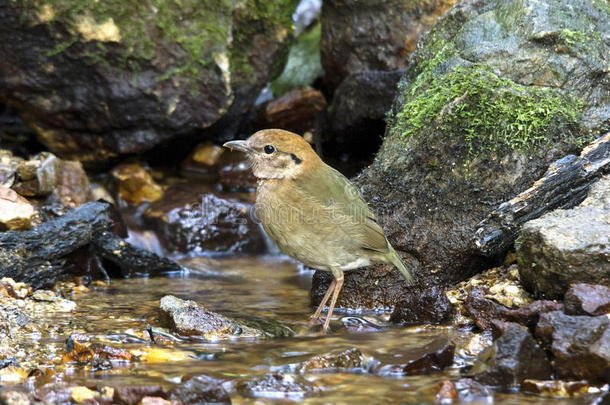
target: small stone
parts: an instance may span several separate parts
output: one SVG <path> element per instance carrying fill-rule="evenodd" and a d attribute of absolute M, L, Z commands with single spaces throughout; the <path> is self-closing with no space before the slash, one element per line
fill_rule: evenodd
<path fill-rule="evenodd" d="M 493 394 L 491 390 L 478 382 L 470 378 L 462 378 L 455 382 L 455 386 L 460 400 L 465 403 L 470 403 L 493 404 Z"/>
<path fill-rule="evenodd" d="M 585 315 L 596 316 L 610 313 L 610 290 L 607 286 L 581 283 L 571 285 L 564 298 L 565 309 L 565 313 L 569 315 Z"/>
<path fill-rule="evenodd" d="M 549 379 L 552 375 L 552 369 L 543 349 L 538 345 L 526 327 L 515 323 L 496 321 L 492 322 L 500 335 L 491 347 L 481 353 L 475 366 L 472 370 L 476 380 L 488 385 L 507 387 L 519 384 L 526 379 Z"/>
<path fill-rule="evenodd" d="M 130 164 L 124 164 L 117 167 L 112 171 L 113 176 L 118 180 L 119 186 L 119 197 L 124 201 L 132 205 L 139 205 L 146 202 L 153 202 L 159 200 L 164 194 L 161 186 L 156 183 L 147 169 L 139 164 L 132 163 Z"/>
<path fill-rule="evenodd" d="M 585 379 L 593 383 L 605 383 L 610 382 L 610 318 L 605 315 L 595 317 L 567 315 L 559 311 L 542 314 L 536 328 L 536 337 L 543 341 L 550 349 L 552 355 L 556 373 L 561 378 Z"/>
<path fill-rule="evenodd" d="M 160 386 L 133 386 L 115 387 L 114 390 L 113 402 L 119 405 L 136 405 L 145 397 L 155 396 L 156 397 L 167 398 L 167 393 L 165 389 Z"/>
<path fill-rule="evenodd" d="M 144 396 L 138 404 L 139 405 L 170 405 L 177 404 L 177 403 L 173 401 L 169 401 L 161 397 L 155 396 Z"/>
<path fill-rule="evenodd" d="M 455 346 L 452 342 L 440 341 L 436 341 L 421 349 L 427 352 L 419 358 L 410 362 L 403 367 L 402 372 L 406 375 L 412 375 L 427 374 L 443 370 L 443 369 L 452 365 L 455 351 Z"/>
<path fill-rule="evenodd" d="M 522 382 L 521 391 L 535 394 L 547 397 L 560 398 L 570 398 L 579 396 L 588 393 L 589 386 L 587 381 L 535 380 L 527 379 Z"/>
<path fill-rule="evenodd" d="M 441 403 L 451 403 L 458 398 L 458 393 L 455 385 L 452 381 L 444 380 L 439 385 L 438 391 L 436 395 L 437 400 Z"/>
<path fill-rule="evenodd" d="M 316 123 L 320 115 L 326 108 L 327 104 L 324 95 L 319 91 L 308 87 L 292 90 L 278 98 L 271 101 L 264 106 L 259 113 L 258 121 L 260 121 L 260 126 L 264 128 L 278 128 L 288 130 L 300 134 L 315 130 Z"/>
<path fill-rule="evenodd" d="M 193 405 L 205 403 L 230 404 L 231 399 L 228 393 L 222 385 L 222 381 L 203 375 L 189 378 L 170 392 L 169 398 L 183 405 Z"/>
<path fill-rule="evenodd" d="M 0 185 L 0 231 L 5 230 L 24 230 L 31 227 L 33 218 L 35 214 L 34 207 L 26 199 L 22 197 L 13 190 L 4 186 Z"/>
<path fill-rule="evenodd" d="M 449 320 L 453 313 L 453 308 L 446 295 L 443 288 L 435 286 L 421 291 L 410 291 L 406 292 L 404 298 L 398 302 L 389 321 L 403 325 L 414 325 L 427 323 L 438 324 Z"/>
<path fill-rule="evenodd" d="M 209 166 L 213 166 L 217 164 L 225 150 L 223 147 L 211 144 L 201 144 L 196 147 L 191 156 L 193 161 L 202 165 Z"/>
<path fill-rule="evenodd" d="M 363 368 L 365 363 L 365 358 L 359 349 L 355 348 L 351 348 L 346 350 L 333 352 L 313 357 L 299 364 L 296 369 L 299 372 L 310 372 L 316 370 L 320 371 L 339 370 L 345 370 Z"/>
<path fill-rule="evenodd" d="M 28 394 L 24 392 L 14 391 L 6 391 L 1 393 L 0 394 L 0 402 L 4 405 L 30 405 L 31 403 Z"/>
<path fill-rule="evenodd" d="M 80 403 L 87 401 L 92 401 L 99 397 L 99 393 L 88 388 L 83 386 L 79 386 L 70 388 L 71 397 L 75 402 Z"/>
<path fill-rule="evenodd" d="M 48 290 L 36 290 L 32 295 L 32 299 L 39 301 L 48 302 L 52 302 L 56 301 L 60 299 L 55 293 L 55 292 Z"/>
<path fill-rule="evenodd" d="M 284 336 L 291 335 L 292 331 L 286 327 L 280 327 L 270 322 L 264 322 L 258 323 L 266 329 L 256 328 L 254 321 L 248 324 L 232 319 L 211 311 L 193 301 L 183 300 L 173 296 L 169 295 L 163 297 L 160 301 L 160 308 L 162 312 L 168 320 L 172 328 L 181 335 L 186 336 L 200 336 L 207 339 L 223 339 L 231 337 L 251 337 L 274 336 Z"/>
<path fill-rule="evenodd" d="M 229 152 L 223 156 L 218 173 L 220 183 L 224 191 L 253 191 L 256 187 L 257 183 L 257 179 L 252 172 L 250 163 L 243 153 L 233 152 Z"/>
<path fill-rule="evenodd" d="M 144 212 L 144 221 L 157 235 L 163 247 L 170 253 L 178 253 L 199 254 L 207 252 L 238 253 L 262 253 L 265 249 L 264 238 L 258 224 L 255 223 L 251 214 L 252 204 L 240 195 L 229 195 L 219 194 L 206 185 L 188 183 L 172 186 L 168 189 L 162 198 L 150 205 Z"/>
<path fill-rule="evenodd" d="M 273 374 L 268 374 L 262 377 L 255 378 L 247 382 L 241 384 L 239 387 L 246 395 L 256 397 L 281 398 L 299 399 L 315 392 L 319 391 L 319 388 L 301 377 L 289 374 L 277 373 Z"/>

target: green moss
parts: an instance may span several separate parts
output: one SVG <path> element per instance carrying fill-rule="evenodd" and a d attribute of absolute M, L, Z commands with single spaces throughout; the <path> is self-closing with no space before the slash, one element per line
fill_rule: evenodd
<path fill-rule="evenodd" d="M 440 130 L 448 136 L 462 139 L 467 147 L 470 157 L 482 151 L 507 149 L 532 152 L 547 141 L 550 132 L 571 136 L 573 128 L 577 127 L 581 113 L 582 105 L 555 90 L 520 85 L 508 79 L 499 77 L 483 65 L 477 64 L 455 68 L 447 73 L 434 76 L 429 73 L 439 61 L 430 64 L 418 77 L 412 86 L 415 90 L 410 94 L 397 116 L 397 121 L 394 125 L 404 137 L 423 136 L 430 135 L 432 129 Z"/>
<path fill-rule="evenodd" d="M 179 66 L 169 67 L 172 71 L 195 76 L 199 73 L 202 61 L 211 59 L 210 55 L 224 50 L 231 34 L 234 3 L 232 0 L 152 0 L 136 1 L 114 0 L 15 0 L 31 13 L 33 20 L 37 19 L 36 14 L 46 6 L 52 10 L 52 27 L 64 26 L 70 34 L 67 38 L 60 29 L 55 32 L 61 42 L 48 54 L 52 55 L 62 52 L 80 38 L 78 26 L 83 17 L 89 17 L 97 24 L 102 24 L 111 20 L 119 30 L 123 50 L 121 56 L 122 62 L 129 66 L 128 60 L 141 58 L 149 60 L 164 54 L 170 54 Z M 99 52 L 103 59 L 105 51 L 102 47 Z"/>
<path fill-rule="evenodd" d="M 586 41 L 588 36 L 584 33 L 579 31 L 574 31 L 567 29 L 563 29 L 560 33 L 560 39 L 569 45 L 573 45 L 577 43 L 581 43 Z"/>
<path fill-rule="evenodd" d="M 282 73 L 272 84 L 272 89 L 275 96 L 280 96 L 296 88 L 311 85 L 322 73 L 320 50 L 321 26 L 319 22 L 308 30 L 301 34 L 291 48 L 289 53 L 288 60 Z"/>

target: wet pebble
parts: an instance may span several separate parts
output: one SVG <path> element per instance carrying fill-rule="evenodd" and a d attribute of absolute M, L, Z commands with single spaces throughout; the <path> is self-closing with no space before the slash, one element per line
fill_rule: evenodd
<path fill-rule="evenodd" d="M 275 373 L 252 379 L 244 383 L 240 384 L 238 388 L 247 396 L 274 398 L 284 398 L 297 399 L 302 398 L 320 390 L 317 386 L 301 377 L 297 375 L 279 373 Z"/>
<path fill-rule="evenodd" d="M 589 387 L 587 381 L 571 381 L 549 380 L 536 380 L 526 379 L 521 386 L 521 391 L 549 397 L 560 398 L 570 398 L 582 395 L 588 393 Z"/>
<path fill-rule="evenodd" d="M 610 318 L 604 315 L 595 317 L 567 315 L 559 311 L 542 314 L 536 328 L 536 337 L 542 340 L 550 350 L 553 356 L 555 369 L 559 377 L 564 378 L 584 379 L 591 382 L 606 383 L 610 382 Z"/>
<path fill-rule="evenodd" d="M 159 397 L 167 400 L 168 395 L 166 389 L 157 385 L 151 385 L 147 386 L 132 386 L 114 387 L 113 403 L 120 405 L 136 405 L 145 397 Z"/>
<path fill-rule="evenodd" d="M 497 338 L 492 346 L 482 352 L 479 356 L 478 361 L 472 371 L 477 381 L 488 385 L 506 387 L 517 385 L 526 379 L 549 379 L 552 375 L 551 365 L 543 349 L 538 345 L 529 331 L 526 327 L 515 323 L 497 321 L 493 321 Z"/>
<path fill-rule="evenodd" d="M 309 359 L 299 364 L 295 369 L 299 372 L 324 371 L 360 369 L 364 368 L 366 360 L 364 356 L 360 350 L 356 348 L 350 348 L 350 349 L 328 353 L 312 357 Z"/>
<path fill-rule="evenodd" d="M 205 403 L 230 404 L 231 400 L 230 395 L 222 385 L 222 381 L 205 375 L 200 375 L 188 378 L 170 392 L 169 398 L 181 404 L 188 405 L 193 405 Z"/>
<path fill-rule="evenodd" d="M 586 315 L 595 316 L 610 313 L 610 288 L 602 285 L 580 283 L 571 285 L 564 298 L 565 309 L 565 313 L 571 315 Z"/>

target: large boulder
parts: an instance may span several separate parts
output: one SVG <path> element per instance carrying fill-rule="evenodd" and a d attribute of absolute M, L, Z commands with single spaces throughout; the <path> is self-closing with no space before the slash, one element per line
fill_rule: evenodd
<path fill-rule="evenodd" d="M 610 213 L 608 209 L 607 201 L 610 197 L 610 177 L 605 177 L 593 186 L 590 194 L 580 206 L 567 210 L 556 210 L 526 223 L 523 227 L 516 245 L 519 258 L 519 268 L 523 285 L 538 296 L 554 299 L 561 298 L 572 283 L 589 283 L 610 286 Z"/>
<path fill-rule="evenodd" d="M 380 70 L 384 71 L 398 69 L 406 66 L 409 54 L 415 50 L 418 40 L 436 21 L 436 20 L 458 0 L 429 0 L 421 1 L 399 0 L 336 0 L 323 2 L 321 18 L 322 24 L 322 63 L 325 73 L 325 80 L 333 89 L 350 73 L 368 70 Z"/>
<path fill-rule="evenodd" d="M 1 3 L 0 10 L 3 22 L 0 29 L 0 101 L 15 108 L 24 120 L 36 129 L 40 140 L 55 153 L 83 161 L 98 162 L 123 154 L 142 152 L 166 140 L 181 135 L 191 135 L 216 123 L 218 136 L 230 137 L 242 114 L 248 111 L 263 86 L 281 70 L 291 36 L 291 16 L 296 4 L 291 0 L 188 1 L 167 0 L 117 3 L 65 0 L 58 1 L 20 0 Z"/>
<path fill-rule="evenodd" d="M 478 224 L 500 204 L 526 189 L 545 172 L 550 162 L 575 151 L 587 141 L 610 127 L 610 85 L 606 59 L 610 46 L 606 38 L 610 30 L 610 11 L 605 3 L 597 0 L 545 0 L 535 1 L 467 0 L 455 6 L 430 32 L 414 55 L 412 62 L 398 86 L 398 93 L 383 143 L 375 161 L 358 176 L 357 182 L 394 246 L 421 282 L 447 284 L 464 279 L 492 265 L 497 258 L 483 256 L 472 241 Z M 347 273 L 343 295 L 357 301 L 400 282 L 400 274 L 393 270 L 393 280 L 385 274 L 387 267 L 375 271 L 370 268 Z M 351 289 L 350 277 L 361 277 L 361 282 Z M 313 284 L 323 291 L 327 283 Z"/>

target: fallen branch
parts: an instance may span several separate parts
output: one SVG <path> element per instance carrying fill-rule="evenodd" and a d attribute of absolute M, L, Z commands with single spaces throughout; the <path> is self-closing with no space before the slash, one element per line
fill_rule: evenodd
<path fill-rule="evenodd" d="M 129 244 L 110 232 L 114 223 L 112 219 L 112 206 L 105 202 L 92 202 L 80 206 L 59 217 L 47 221 L 31 230 L 0 232 L 0 277 L 10 277 L 15 280 L 29 283 L 36 289 L 51 284 L 68 272 L 64 265 L 64 260 L 67 255 L 86 245 L 91 245 L 92 252 L 118 265 L 123 276 L 148 275 L 171 271 L 181 271 L 182 267 L 170 260 Z"/>
<path fill-rule="evenodd" d="M 518 231 L 524 223 L 539 217 L 545 213 L 557 209 L 566 209 L 574 207 L 585 198 L 590 187 L 596 180 L 605 174 L 610 172 L 610 132 L 594 141 L 582 150 L 579 156 L 569 155 L 551 164 L 549 168 L 541 179 L 537 180 L 531 187 L 510 200 L 503 203 L 497 208 L 484 220 L 480 222 L 473 241 L 476 248 L 483 256 L 492 257 L 502 253 L 510 248 L 517 236 Z"/>

